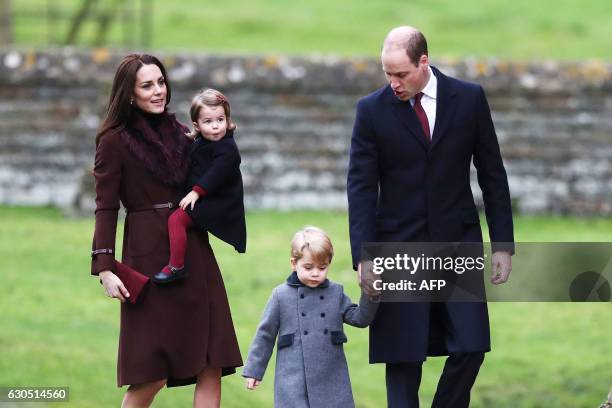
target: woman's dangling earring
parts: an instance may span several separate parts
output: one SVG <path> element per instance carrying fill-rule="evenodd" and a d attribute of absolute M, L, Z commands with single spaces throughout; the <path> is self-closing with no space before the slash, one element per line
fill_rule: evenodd
<path fill-rule="evenodd" d="M 131 106 L 133 103 L 133 97 L 131 97 L 130 100 L 129 104 L 130 103 Z"/>

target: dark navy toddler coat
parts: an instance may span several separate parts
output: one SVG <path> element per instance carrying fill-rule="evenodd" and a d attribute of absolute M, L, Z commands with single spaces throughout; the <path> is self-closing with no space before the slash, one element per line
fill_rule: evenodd
<path fill-rule="evenodd" d="M 229 131 L 221 140 L 214 142 L 205 139 L 200 136 L 196 137 L 190 151 L 190 166 L 187 178 L 188 191 L 197 185 L 206 191 L 206 195 L 197 201 L 192 211 L 188 206 L 187 211 L 194 223 L 231 245 L 239 252 L 244 253 L 246 249 L 246 229 L 242 178 L 240 170 L 241 157 L 233 136 L 233 131 Z"/>

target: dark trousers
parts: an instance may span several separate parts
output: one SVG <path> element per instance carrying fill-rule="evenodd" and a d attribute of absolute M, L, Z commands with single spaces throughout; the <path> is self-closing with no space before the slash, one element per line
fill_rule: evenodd
<path fill-rule="evenodd" d="M 452 354 L 447 358 L 432 404 L 432 408 L 469 408 L 470 392 L 475 381 L 481 365 L 484 359 L 484 353 L 480 352 L 472 353 L 458 353 Z M 413 363 L 392 363 L 386 364 L 386 380 L 388 408 L 419 408 L 418 391 L 421 379 L 422 361 Z"/>

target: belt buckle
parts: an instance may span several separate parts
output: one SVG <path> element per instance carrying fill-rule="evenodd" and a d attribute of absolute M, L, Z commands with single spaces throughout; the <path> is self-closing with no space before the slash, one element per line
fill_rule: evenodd
<path fill-rule="evenodd" d="M 173 207 L 173 202 L 168 202 L 167 204 L 169 209 L 172 209 Z"/>

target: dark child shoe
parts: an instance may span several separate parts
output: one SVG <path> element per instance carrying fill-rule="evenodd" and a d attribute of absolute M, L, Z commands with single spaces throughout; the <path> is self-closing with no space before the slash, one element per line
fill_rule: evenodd
<path fill-rule="evenodd" d="M 152 279 L 155 282 L 159 284 L 164 284 L 176 281 L 183 278 L 186 274 L 186 267 L 177 268 L 172 266 L 167 266 L 161 271 L 154 275 Z"/>

